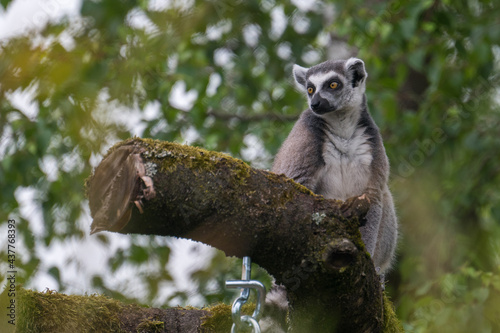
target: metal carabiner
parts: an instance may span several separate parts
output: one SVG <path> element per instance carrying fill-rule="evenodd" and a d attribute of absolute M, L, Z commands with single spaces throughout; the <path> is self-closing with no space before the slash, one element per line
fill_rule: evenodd
<path fill-rule="evenodd" d="M 254 333 L 260 333 L 261 331 L 258 321 L 262 316 L 262 308 L 265 301 L 265 296 L 266 292 L 265 287 L 260 281 L 254 280 L 250 280 L 251 274 L 251 261 L 250 257 L 243 257 L 243 263 L 242 280 L 232 280 L 226 281 L 226 288 L 242 288 L 240 295 L 233 303 L 231 311 L 233 322 L 231 332 L 234 333 L 242 328 L 243 322 L 252 327 Z M 248 300 L 250 292 L 250 289 L 256 289 L 257 295 L 256 307 L 252 315 L 253 316 L 241 315 L 241 308 Z"/>
<path fill-rule="evenodd" d="M 252 328 L 252 333 L 261 333 L 260 325 L 259 324 L 257 320 L 253 317 L 246 315 L 245 315 L 241 317 L 241 321 L 248 323 Z M 236 325 L 234 322 L 231 329 L 231 333 L 237 333 L 236 329 Z"/>
<path fill-rule="evenodd" d="M 252 315 L 258 321 L 262 316 L 262 307 L 265 302 L 265 298 L 266 292 L 265 287 L 260 281 L 254 280 L 245 281 L 241 280 L 230 280 L 226 282 L 226 288 L 243 288 L 242 295 L 243 291 L 249 294 L 250 289 L 255 289 L 257 293 L 256 307 Z M 243 296 L 239 296 L 233 304 L 233 309 L 237 302 L 242 302 L 241 305 L 245 304 L 249 300 L 247 295 L 245 299 Z"/>

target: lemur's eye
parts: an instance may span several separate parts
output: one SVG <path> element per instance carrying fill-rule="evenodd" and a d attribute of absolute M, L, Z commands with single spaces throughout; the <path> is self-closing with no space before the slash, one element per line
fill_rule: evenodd
<path fill-rule="evenodd" d="M 331 90 L 332 89 L 336 89 L 338 87 L 338 83 L 336 82 L 331 82 L 330 85 Z"/>
<path fill-rule="evenodd" d="M 309 94 L 313 94 L 314 90 L 314 88 L 311 87 L 307 88 L 308 95 Z"/>

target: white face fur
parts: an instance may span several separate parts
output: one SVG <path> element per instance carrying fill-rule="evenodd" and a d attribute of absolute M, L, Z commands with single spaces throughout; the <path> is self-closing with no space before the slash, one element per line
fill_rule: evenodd
<path fill-rule="evenodd" d="M 308 69 L 294 64 L 293 72 L 295 79 L 299 85 L 303 87 L 307 94 L 308 98 L 309 106 L 311 110 L 319 115 L 323 115 L 333 112 L 347 112 L 352 109 L 359 107 L 362 101 L 365 90 L 365 82 L 367 75 L 365 70 L 363 61 L 356 58 L 349 58 L 351 59 L 336 61 L 328 61 L 312 67 Z"/>

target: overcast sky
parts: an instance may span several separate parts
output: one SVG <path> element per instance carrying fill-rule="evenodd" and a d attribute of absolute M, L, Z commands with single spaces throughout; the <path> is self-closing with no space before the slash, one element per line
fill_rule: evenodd
<path fill-rule="evenodd" d="M 123 285 L 131 283 L 135 286 L 127 289 L 131 296 L 140 297 L 144 292 L 144 285 L 138 276 L 135 280 L 130 278 L 131 267 L 123 267 L 119 272 L 111 273 L 107 265 L 108 258 L 119 248 L 125 249 L 130 246 L 130 236 L 108 233 L 109 244 L 105 246 L 100 242 L 96 241 L 95 237 L 86 235 L 83 239 L 78 240 L 73 238 L 52 241 L 49 247 L 37 246 L 37 251 L 42 259 L 39 269 L 25 287 L 37 290 L 57 289 L 57 283 L 47 272 L 48 268 L 52 266 L 60 267 L 61 278 L 69 293 L 82 294 L 93 292 L 90 282 L 93 274 L 99 273 L 106 277 L 105 283 L 112 285 Z M 7 10 L 0 9 L 0 41 L 17 36 L 42 28 L 49 21 L 56 21 L 65 16 L 78 16 L 83 0 L 14 0 Z M 173 251 L 169 263 L 170 274 L 174 277 L 175 281 L 164 286 L 159 293 L 156 306 L 163 303 L 167 297 L 179 290 L 187 291 L 191 296 L 188 302 L 194 305 L 202 305 L 203 299 L 196 295 L 196 287 L 189 279 L 190 272 L 200 269 L 208 263 L 211 253 L 208 246 L 184 240 L 160 239 L 161 242 L 168 242 Z M 29 223 L 32 230 L 43 230 L 43 219 L 41 215 L 41 208 L 33 197 L 34 190 L 27 187 L 16 192 L 16 198 L 20 204 L 20 213 Z M 16 105 L 35 118 L 36 110 L 30 114 L 30 105 L 29 94 L 23 97 L 22 93 L 18 91 L 11 96 L 12 100 L 20 102 Z M 88 230 L 91 220 L 88 213 L 86 217 L 76 223 L 84 224 L 83 228 Z M 152 0 L 151 3 L 160 9 L 165 0 Z M 151 238 L 144 237 L 147 242 Z M 195 247 L 196 255 L 192 252 Z"/>
<path fill-rule="evenodd" d="M 41 28 L 50 20 L 56 21 L 66 15 L 69 16 L 79 15 L 79 11 L 81 6 L 82 0 L 15 0 L 10 5 L 6 11 L 0 8 L 0 40 L 25 33 L 34 29 Z"/>
<path fill-rule="evenodd" d="M 107 264 L 108 258 L 118 249 L 124 249 L 130 246 L 131 240 L 130 236 L 107 233 L 110 244 L 106 245 L 96 241 L 95 236 L 86 236 L 82 239 L 69 238 L 60 240 L 53 240 L 49 247 L 38 246 L 36 250 L 42 259 L 39 269 L 25 287 L 41 290 L 46 288 L 57 289 L 56 281 L 46 271 L 52 266 L 59 267 L 61 278 L 69 293 L 82 294 L 93 291 L 90 282 L 93 274 L 99 273 L 106 277 L 105 283 L 112 285 L 134 284 L 134 287 L 126 289 L 130 296 L 139 296 L 143 291 L 143 284 L 139 277 L 133 274 L 130 267 L 125 267 L 118 272 L 111 273 Z M 66 16 L 78 16 L 83 0 L 14 0 L 6 11 L 0 8 L 0 41 L 42 28 L 50 21 L 57 21 Z M 196 285 L 189 280 L 190 272 L 199 269 L 208 263 L 211 253 L 208 246 L 186 240 L 177 240 L 159 237 L 154 239 L 159 242 L 168 242 L 173 252 L 168 264 L 170 272 L 174 278 L 174 282 L 162 287 L 156 302 L 162 303 L 171 294 L 178 290 L 187 291 L 191 296 L 187 304 L 202 306 L 203 299 L 196 295 Z M 20 205 L 20 213 L 28 222 L 34 234 L 43 233 L 43 219 L 40 205 L 36 200 L 36 192 L 34 188 L 27 187 L 16 191 L 16 198 Z M 12 104 L 24 112 L 31 119 L 36 119 L 37 106 L 31 102 L 30 92 L 15 91 L 9 98 Z M 173 107 L 189 111 L 190 105 L 183 105 L 178 101 L 190 101 L 188 92 L 184 82 L 178 82 L 172 90 L 169 101 Z M 254 148 L 259 146 L 258 138 L 251 136 L 245 138 L 248 146 L 255 149 L 241 152 L 250 160 L 267 153 L 262 146 L 259 152 Z M 168 6 L 169 0 L 149 0 L 148 7 L 153 10 L 160 10 Z M 306 10 L 316 1 L 308 0 L 291 0 L 300 8 Z M 83 219 L 75 222 L 81 224 L 84 230 L 88 229 L 91 221 L 89 213 Z M 141 26 L 147 23 L 139 14 L 136 18 L 132 17 L 130 24 Z M 285 18 L 283 13 L 282 17 L 278 16 L 276 20 L 283 26 Z M 136 135 L 141 136 L 142 131 L 130 131 Z M 142 241 L 150 241 L 150 238 L 143 237 Z M 148 111 L 143 109 L 144 116 L 147 117 Z M 131 274 L 137 279 L 130 279 Z M 178 97 L 181 91 L 182 98 Z"/>

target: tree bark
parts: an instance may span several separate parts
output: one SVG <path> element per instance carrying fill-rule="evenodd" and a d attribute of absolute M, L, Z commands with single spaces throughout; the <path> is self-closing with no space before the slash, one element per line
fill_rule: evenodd
<path fill-rule="evenodd" d="M 121 143 L 112 148 L 86 183 L 93 220 L 91 233 L 107 230 L 126 234 L 134 233 L 182 237 L 206 243 L 223 251 L 229 256 L 250 256 L 254 262 L 264 268 L 287 289 L 290 306 L 290 332 L 381 332 L 383 325 L 383 304 L 380 283 L 369 255 L 365 249 L 358 229 L 370 205 L 364 198 L 353 198 L 346 201 L 326 200 L 282 175 L 252 168 L 241 161 L 224 154 L 172 143 L 135 138 Z"/>

